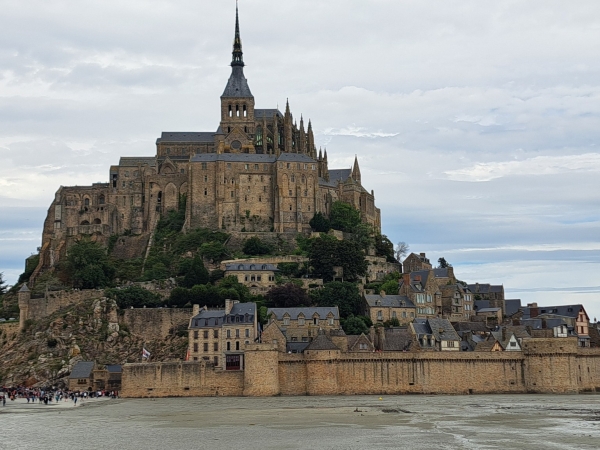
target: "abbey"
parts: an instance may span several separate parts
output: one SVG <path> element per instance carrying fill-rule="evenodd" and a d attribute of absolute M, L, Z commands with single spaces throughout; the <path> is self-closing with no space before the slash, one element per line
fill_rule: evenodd
<path fill-rule="evenodd" d="M 380 232 L 380 211 L 375 205 L 374 193 L 362 187 L 359 164 L 356 158 L 352 168 L 329 170 L 327 152 L 317 151 L 311 121 L 306 128 L 302 117 L 299 124 L 295 121 L 288 103 L 284 114 L 277 109 L 257 109 L 245 74 L 238 15 L 236 10 L 235 38 L 233 46 L 232 71 L 221 98 L 220 124 L 214 132 L 163 132 L 156 144 L 156 155 L 147 157 L 122 157 L 118 165 L 110 167 L 109 182 L 82 187 L 61 187 L 56 194 L 45 221 L 39 270 L 52 267 L 64 254 L 70 239 L 82 235 L 92 235 L 100 241 L 114 234 L 144 235 L 151 233 L 161 215 L 186 204 L 185 231 L 199 227 L 232 231 L 294 233 L 310 231 L 309 222 L 317 211 L 327 215 L 333 202 L 342 200 L 360 210 L 363 219 Z"/>

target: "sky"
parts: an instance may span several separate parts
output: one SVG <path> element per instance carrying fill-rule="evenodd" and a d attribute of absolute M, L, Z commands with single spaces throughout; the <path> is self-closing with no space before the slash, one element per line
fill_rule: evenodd
<path fill-rule="evenodd" d="M 506 297 L 544 304 L 583 303 L 592 319 L 600 316 L 600 11 L 598 0 L 495 0 L 287 0 L 283 2 L 240 0 L 240 16 L 246 75 L 259 108 L 284 108 L 288 98 L 294 117 L 312 120 L 317 146 L 327 148 L 330 168 L 349 168 L 358 154 L 364 187 L 375 190 L 376 202 L 382 211 L 383 232 L 394 242 L 405 241 L 415 253 L 425 252 L 433 263 L 443 256 L 463 281 L 505 285 Z M 161 131 L 214 131 L 218 127 L 220 96 L 229 77 L 235 13 L 235 1 L 95 0 L 0 0 L 0 158 L 0 270 L 12 284 L 23 270 L 24 260 L 40 245 L 44 217 L 58 187 L 108 181 L 109 166 L 122 156 L 153 155 Z"/>

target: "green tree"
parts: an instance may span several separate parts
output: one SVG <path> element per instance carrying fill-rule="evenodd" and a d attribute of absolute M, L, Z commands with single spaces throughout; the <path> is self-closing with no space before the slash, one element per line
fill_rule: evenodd
<path fill-rule="evenodd" d="M 225 273 L 222 269 L 216 269 L 210 272 L 210 274 L 209 279 L 210 283 L 214 284 L 225 277 Z"/>
<path fill-rule="evenodd" d="M 349 280 L 354 280 L 366 274 L 367 268 L 367 264 L 364 253 L 357 243 L 353 241 L 344 240 L 340 241 L 330 235 L 325 235 L 312 240 L 309 256 L 310 264 L 313 269 L 314 274 L 322 278 L 327 282 L 332 280 L 335 274 L 334 267 L 338 266 L 343 269 L 343 278 Z"/>
<path fill-rule="evenodd" d="M 114 288 L 106 291 L 107 296 L 115 300 L 119 308 L 123 309 L 134 308 L 141 308 L 145 307 L 150 308 L 154 308 L 163 304 L 162 298 L 158 294 L 138 286 L 130 286 L 126 288 Z"/>
<path fill-rule="evenodd" d="M 438 267 L 441 268 L 445 268 L 452 267 L 452 265 L 448 263 L 444 257 L 442 257 L 438 259 Z"/>
<path fill-rule="evenodd" d="M 203 285 L 209 283 L 209 273 L 205 266 L 202 258 L 200 255 L 196 255 L 193 259 L 191 264 L 188 269 L 181 284 L 182 287 L 191 288 L 197 285 Z"/>
<path fill-rule="evenodd" d="M 4 295 L 5 294 L 7 289 L 7 284 L 5 283 L 4 276 L 4 275 L 1 271 L 0 273 L 0 295 Z"/>
<path fill-rule="evenodd" d="M 356 242 L 344 240 L 342 241 L 338 241 L 336 250 L 337 260 L 337 265 L 342 267 L 344 280 L 355 280 L 365 275 L 368 267 L 363 251 Z"/>
<path fill-rule="evenodd" d="M 368 251 L 370 247 L 374 245 L 375 243 L 373 235 L 374 231 L 372 226 L 366 223 L 360 222 L 354 228 L 351 234 L 351 240 L 357 244 L 363 251 Z"/>
<path fill-rule="evenodd" d="M 309 297 L 304 289 L 292 283 L 289 283 L 284 285 L 272 287 L 266 294 L 266 299 L 271 307 L 284 308 L 288 308 L 306 306 L 310 306 L 311 302 Z"/>
<path fill-rule="evenodd" d="M 349 282 L 331 282 L 326 284 L 323 288 L 311 291 L 310 295 L 314 304 L 321 307 L 330 307 L 337 306 L 341 317 L 344 318 L 361 314 L 362 310 L 362 299 L 357 285 Z"/>
<path fill-rule="evenodd" d="M 394 263 L 398 262 L 395 257 L 394 245 L 388 238 L 386 235 L 377 234 L 374 239 L 376 255 L 381 257 L 385 257 L 388 262 Z"/>
<path fill-rule="evenodd" d="M 211 262 L 216 263 L 222 261 L 228 255 L 228 251 L 222 243 L 217 241 L 214 241 L 202 244 L 200 248 L 200 254 L 210 260 Z"/>
<path fill-rule="evenodd" d="M 392 317 L 391 319 L 383 323 L 384 327 L 386 328 L 399 327 L 400 325 L 399 319 L 395 317 Z"/>
<path fill-rule="evenodd" d="M 172 290 L 169 298 L 167 302 L 169 306 L 182 307 L 189 303 L 192 303 L 193 299 L 192 298 L 191 290 L 185 288 L 177 287 Z M 204 303 L 200 302 L 193 302 L 196 304 L 204 305 Z"/>
<path fill-rule="evenodd" d="M 267 244 L 263 242 L 260 238 L 256 237 L 251 237 L 245 241 L 243 248 L 243 252 L 248 255 L 254 255 L 252 256 L 260 255 L 264 255 L 268 254 L 272 252 L 272 248 Z"/>
<path fill-rule="evenodd" d="M 341 321 L 342 327 L 347 335 L 355 335 L 366 334 L 369 332 L 369 328 L 365 322 L 361 317 L 355 316 L 351 316 L 346 319 Z"/>
<path fill-rule="evenodd" d="M 337 253 L 337 239 L 329 235 L 325 235 L 312 240 L 308 254 L 311 267 L 313 268 L 314 274 L 322 278 L 326 281 L 331 281 L 335 274 L 333 267 L 337 265 L 338 260 Z"/>
<path fill-rule="evenodd" d="M 330 216 L 331 228 L 351 233 L 360 222 L 360 212 L 349 204 L 339 201 L 337 201 L 332 204 L 329 216 Z"/>
<path fill-rule="evenodd" d="M 321 212 L 317 212 L 310 221 L 309 224 L 315 232 L 328 232 L 331 228 L 331 223 Z"/>
<path fill-rule="evenodd" d="M 384 291 L 388 294 L 393 295 L 397 295 L 399 290 L 399 284 L 398 280 L 389 280 L 385 282 L 380 286 L 379 291 Z"/>
<path fill-rule="evenodd" d="M 242 302 L 247 302 L 251 300 L 251 296 L 249 288 L 243 284 L 239 283 L 238 279 L 234 276 L 226 276 L 219 282 L 218 287 L 221 291 L 229 290 L 232 289 L 236 291 L 238 295 L 238 299 Z M 222 299 L 225 300 L 225 298 Z"/>
<path fill-rule="evenodd" d="M 109 261 L 106 249 L 96 242 L 85 239 L 76 243 L 67 250 L 66 266 L 67 272 L 74 287 L 85 289 L 90 289 L 107 287 L 112 281 L 115 272 L 114 268 Z"/>

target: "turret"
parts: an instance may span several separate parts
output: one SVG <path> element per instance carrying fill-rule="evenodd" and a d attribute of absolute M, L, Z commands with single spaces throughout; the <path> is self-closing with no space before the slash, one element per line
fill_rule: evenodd
<path fill-rule="evenodd" d="M 353 180 L 359 183 L 361 183 L 361 175 L 359 165 L 357 158 L 355 154 L 355 159 L 353 167 L 351 176 Z"/>

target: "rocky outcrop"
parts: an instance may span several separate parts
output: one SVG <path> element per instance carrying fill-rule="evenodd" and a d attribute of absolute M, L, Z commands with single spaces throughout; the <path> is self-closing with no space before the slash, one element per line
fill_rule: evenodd
<path fill-rule="evenodd" d="M 114 300 L 103 297 L 90 299 L 60 310 L 39 321 L 28 321 L 24 329 L 9 336 L 0 335 L 0 384 L 13 385 L 60 384 L 65 382 L 75 363 L 83 360 L 94 361 L 100 365 L 107 364 L 121 364 L 140 361 L 142 349 L 145 345 L 155 358 L 162 360 L 180 360 L 184 357 L 187 346 L 187 332 L 182 332 L 182 326 L 176 324 L 163 335 L 156 335 L 151 341 L 145 336 L 131 332 Z"/>

